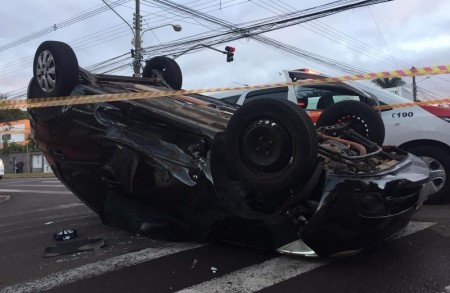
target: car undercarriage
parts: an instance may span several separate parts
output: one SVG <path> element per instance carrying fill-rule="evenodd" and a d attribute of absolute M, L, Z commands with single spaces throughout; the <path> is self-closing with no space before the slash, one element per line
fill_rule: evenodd
<path fill-rule="evenodd" d="M 345 251 L 361 249 L 392 238 L 402 232 L 413 215 L 426 199 L 429 174 L 427 165 L 416 157 L 394 147 L 382 147 L 372 141 L 370 129 L 384 126 L 377 112 L 361 102 L 347 101 L 349 111 L 339 123 L 316 128 L 302 108 L 291 102 L 268 98 L 252 101 L 240 107 L 198 94 L 191 94 L 102 103 L 29 109 L 34 139 L 43 152 L 56 176 L 78 197 L 97 213 L 105 224 L 115 225 L 150 237 L 172 240 L 223 241 L 294 254 L 327 256 Z M 146 64 L 144 78 L 94 74 L 79 68 L 74 51 L 64 43 L 49 41 L 40 45 L 36 53 L 32 78 L 28 91 L 28 100 L 44 97 L 71 96 L 162 91 L 181 88 L 181 72 L 172 59 L 162 56 Z M 353 111 L 360 111 L 367 120 L 352 119 Z"/>

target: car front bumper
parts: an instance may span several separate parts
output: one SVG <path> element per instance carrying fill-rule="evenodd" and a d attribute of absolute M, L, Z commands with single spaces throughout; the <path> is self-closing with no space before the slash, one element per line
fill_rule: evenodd
<path fill-rule="evenodd" d="M 414 214 L 427 198 L 428 193 L 427 186 L 429 182 L 429 172 L 424 162 L 417 157 L 409 155 L 407 159 L 389 172 L 370 178 L 344 177 L 328 175 L 323 194 L 316 211 L 299 233 L 300 239 L 298 243 L 290 243 L 279 248 L 278 252 L 308 255 L 329 255 L 344 251 L 358 250 L 392 238 L 402 233 Z"/>

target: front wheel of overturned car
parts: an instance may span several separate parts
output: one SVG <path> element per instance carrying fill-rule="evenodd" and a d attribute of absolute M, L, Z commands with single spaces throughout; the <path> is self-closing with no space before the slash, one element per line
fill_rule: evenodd
<path fill-rule="evenodd" d="M 74 52 L 69 45 L 61 42 L 51 41 L 45 41 L 38 48 L 35 55 L 33 67 L 33 77 L 29 83 L 27 93 L 27 99 L 31 100 L 43 97 L 54 97 L 70 95 L 78 81 L 78 75 L 79 71 L 77 58 Z M 65 107 L 59 106 L 53 106 L 51 107 L 42 107 L 31 109 L 30 113 L 36 118 L 43 121 L 48 121 L 55 118 L 64 112 Z"/>
<path fill-rule="evenodd" d="M 385 129 L 383 121 L 380 115 L 368 104 L 358 101 L 349 100 L 347 101 L 342 101 L 331 105 L 324 110 L 320 116 L 316 124 L 317 128 L 325 126 L 331 126 L 336 124 L 348 122 L 349 124 L 348 128 L 352 129 L 357 133 L 378 144 L 379 146 L 383 144 L 385 136 Z"/>
<path fill-rule="evenodd" d="M 146 65 L 144 67 L 142 76 L 146 78 L 151 78 L 154 74 L 153 69 L 161 74 L 163 78 L 170 87 L 175 90 L 180 90 L 182 86 L 182 73 L 180 68 L 177 62 L 170 58 L 163 56 L 158 56 L 146 61 Z"/>
<path fill-rule="evenodd" d="M 426 203 L 433 204 L 439 204 L 450 201 L 450 185 L 448 180 L 446 180 L 447 174 L 450 174 L 450 156 L 447 150 L 437 146 L 431 145 L 418 145 L 410 148 L 406 148 L 407 151 L 419 157 L 428 165 L 430 172 L 432 193 L 430 194 Z"/>
<path fill-rule="evenodd" d="M 79 70 L 77 58 L 71 47 L 66 43 L 54 41 L 46 41 L 39 46 L 35 54 L 33 66 L 33 75 L 37 83 L 36 93 L 38 97 L 49 97 L 66 96 L 71 93 L 78 81 Z"/>
<path fill-rule="evenodd" d="M 313 124 L 305 111 L 289 101 L 269 98 L 251 101 L 239 108 L 231 118 L 225 132 L 225 148 L 228 165 L 237 178 L 250 188 L 276 191 L 284 190 L 309 178 L 316 163 L 318 151 L 318 143 L 316 131 Z"/>

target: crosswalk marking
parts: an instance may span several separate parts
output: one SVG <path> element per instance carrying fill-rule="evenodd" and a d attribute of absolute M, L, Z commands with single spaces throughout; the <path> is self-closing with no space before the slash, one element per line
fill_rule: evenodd
<path fill-rule="evenodd" d="M 53 187 L 51 188 L 58 187 L 62 187 L 66 188 L 65 187 L 63 184 L 55 182 L 56 183 L 48 184 L 20 184 L 20 187 Z"/>
<path fill-rule="evenodd" d="M 178 291 L 180 293 L 232 293 L 236 292 L 245 293 L 254 292 L 297 276 L 332 262 L 330 259 L 310 258 L 300 258 L 281 256 L 256 265 L 241 269 L 219 278 L 216 278 L 184 290 Z"/>
<path fill-rule="evenodd" d="M 23 193 L 30 192 L 34 194 L 73 194 L 72 192 L 66 191 L 51 191 L 33 190 L 15 189 L 0 189 L 0 192 L 17 193 Z"/>
<path fill-rule="evenodd" d="M 242 269 L 236 271 L 215 279 L 210 280 L 180 291 L 177 293 L 212 293 L 217 292 L 230 293 L 235 292 L 246 293 L 258 291 L 264 288 L 271 286 L 327 264 L 332 261 L 328 259 L 312 258 L 294 258 L 285 256 L 281 256 L 271 260 Z M 428 222 L 410 222 L 401 238 L 402 237 L 418 232 L 435 224 Z"/>
<path fill-rule="evenodd" d="M 80 202 L 75 202 L 77 203 L 73 203 L 55 206 L 46 208 L 34 209 L 35 210 L 20 211 L 13 214 L 5 215 L 0 215 L 0 218 L 15 217 L 13 216 L 24 215 L 34 213 L 52 211 L 52 210 L 67 209 L 81 206 L 85 206 L 85 204 Z"/>
<path fill-rule="evenodd" d="M 206 244 L 192 243 L 170 243 L 163 247 L 154 248 L 150 248 L 135 252 L 125 254 L 94 263 L 87 264 L 74 269 L 53 274 L 38 280 L 28 282 L 4 288 L 0 292 L 1 293 L 23 293 L 40 292 L 45 290 L 49 290 L 55 287 L 71 283 L 110 272 L 142 263 L 176 253 L 201 247 Z"/>
<path fill-rule="evenodd" d="M 297 258 L 286 256 L 279 256 L 262 263 L 240 269 L 220 277 L 183 289 L 179 293 L 241 292 L 245 293 L 257 291 L 297 276 L 325 265 L 333 261 L 333 259 L 309 258 Z M 162 257 L 197 248 L 207 245 L 208 244 L 188 243 L 169 243 L 164 246 L 157 248 L 150 248 L 131 253 L 125 254 L 101 261 L 84 265 L 70 270 L 53 274 L 38 280 L 26 282 L 2 289 L 0 293 L 19 292 L 17 293 L 38 292 L 51 289 L 55 287 L 75 282 L 146 262 Z M 428 222 L 411 222 L 402 237 L 418 232 L 435 224 Z"/>
<path fill-rule="evenodd" d="M 429 222 L 422 222 L 410 221 L 405 231 L 400 237 L 404 237 L 415 233 L 428 228 L 436 224 L 437 223 Z"/>

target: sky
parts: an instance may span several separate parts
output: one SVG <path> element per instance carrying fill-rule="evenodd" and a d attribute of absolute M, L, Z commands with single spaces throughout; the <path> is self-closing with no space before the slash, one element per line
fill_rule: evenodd
<path fill-rule="evenodd" d="M 450 64 L 450 0 L 395 0 L 375 5 L 354 9 L 309 22 L 263 34 L 278 41 L 373 72 L 407 68 Z M 33 56 L 40 43 L 49 40 L 65 41 L 75 50 L 80 67 L 86 67 L 129 52 L 132 47 L 133 34 L 130 27 L 110 9 L 86 19 L 66 26 L 59 26 L 38 37 L 14 46 L 14 42 L 77 16 L 106 6 L 101 0 L 17 0 L 3 2 L 0 11 L 0 93 L 6 93 L 11 98 L 23 98 L 32 73 Z M 345 73 L 258 43 L 250 39 L 240 40 L 217 46 L 222 51 L 226 44 L 236 48 L 234 62 L 226 62 L 226 56 L 212 50 L 205 50 L 180 56 L 176 59 L 183 73 L 183 89 L 189 89 L 249 85 L 283 81 L 282 70 L 287 69 L 309 68 L 333 76 L 339 76 Z M 236 24 L 312 7 L 331 2 L 331 0 L 172 0 Z M 208 32 L 215 27 L 211 24 L 200 20 L 174 13 L 150 0 L 141 0 L 141 11 L 144 30 L 166 24 L 180 24 L 183 28 L 181 32 L 175 32 L 169 25 L 144 32 L 142 46 L 146 47 Z M 434 77 L 417 77 L 420 96 L 425 99 L 450 97 L 450 74 Z M 122 0 L 123 4 L 114 9 L 132 26 L 135 0 Z M 127 65 L 113 74 L 132 76 L 132 67 Z M 411 88 L 411 78 L 405 78 L 407 88 Z"/>

